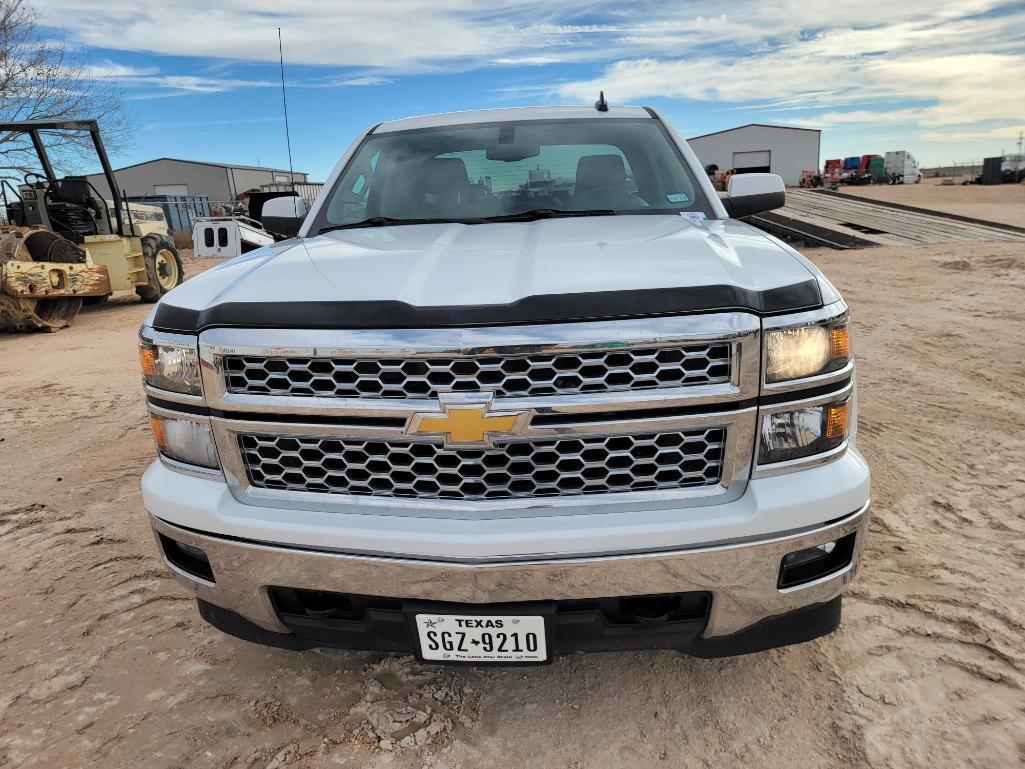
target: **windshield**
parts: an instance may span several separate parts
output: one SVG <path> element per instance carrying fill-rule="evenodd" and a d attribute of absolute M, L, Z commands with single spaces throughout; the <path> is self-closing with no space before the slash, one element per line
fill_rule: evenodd
<path fill-rule="evenodd" d="M 479 221 L 535 213 L 551 216 L 563 212 L 592 212 L 602 214 L 698 212 L 715 216 L 678 151 L 659 122 L 650 118 L 511 122 L 463 127 L 445 127 L 372 135 L 363 142 L 336 183 L 312 228 L 311 232 L 360 223 L 390 224 L 404 221 Z"/>

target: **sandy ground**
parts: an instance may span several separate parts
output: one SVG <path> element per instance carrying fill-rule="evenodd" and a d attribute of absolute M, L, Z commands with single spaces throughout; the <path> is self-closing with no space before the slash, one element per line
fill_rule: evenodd
<path fill-rule="evenodd" d="M 841 187 L 840 191 L 878 200 L 925 208 L 991 221 L 1025 227 L 1025 184 L 981 185 L 942 185 L 942 179 L 929 178 L 918 184 L 849 186 Z"/>
<path fill-rule="evenodd" d="M 153 455 L 137 373 L 135 332 L 148 307 L 127 296 L 84 312 L 74 327 L 59 333 L 0 337 L 0 595 L 0 767 L 252 768 L 327 767 L 602 769 L 606 767 L 1014 767 L 1025 762 L 1025 360 L 1020 335 L 1025 323 L 1025 256 L 1017 246 L 978 245 L 811 253 L 846 294 L 853 308 L 861 392 L 860 444 L 874 468 L 874 516 L 864 567 L 848 597 L 841 631 L 813 643 L 735 659 L 703 662 L 671 653 L 622 653 L 558 659 L 551 667 L 522 670 L 422 667 L 403 657 L 334 651 L 295 653 L 264 649 L 222 635 L 200 621 L 191 597 L 161 569 L 142 507 L 138 477 Z M 381 749 L 381 738 L 398 739 L 423 729 L 418 746 Z"/>

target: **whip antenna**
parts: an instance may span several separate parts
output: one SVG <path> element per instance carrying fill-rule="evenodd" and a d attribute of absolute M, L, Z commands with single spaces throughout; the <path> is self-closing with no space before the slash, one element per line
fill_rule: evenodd
<path fill-rule="evenodd" d="M 289 167 L 291 188 L 293 193 L 296 193 L 295 184 L 290 137 L 285 84 L 282 43 L 281 28 L 278 26 L 279 58 L 282 99 Z"/>

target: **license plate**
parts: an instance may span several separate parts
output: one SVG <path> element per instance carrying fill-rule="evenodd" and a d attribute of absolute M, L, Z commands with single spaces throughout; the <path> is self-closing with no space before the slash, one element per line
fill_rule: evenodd
<path fill-rule="evenodd" d="M 544 616 L 534 615 L 478 615 L 416 614 L 415 618 L 419 637 L 421 654 L 424 660 L 509 663 L 524 662 L 543 662 L 548 659 Z"/>

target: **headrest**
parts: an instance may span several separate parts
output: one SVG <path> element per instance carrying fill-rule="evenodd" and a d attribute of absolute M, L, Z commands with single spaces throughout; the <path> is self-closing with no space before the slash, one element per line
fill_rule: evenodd
<path fill-rule="evenodd" d="M 586 192 L 599 188 L 609 188 L 625 190 L 626 186 L 626 174 L 622 156 L 617 154 L 581 156 L 577 164 L 575 194 Z"/>
<path fill-rule="evenodd" d="M 442 193 L 457 188 L 465 187 L 469 183 L 466 168 L 462 158 L 433 158 L 420 164 L 419 170 L 421 177 L 421 184 L 424 190 L 433 193 Z"/>

